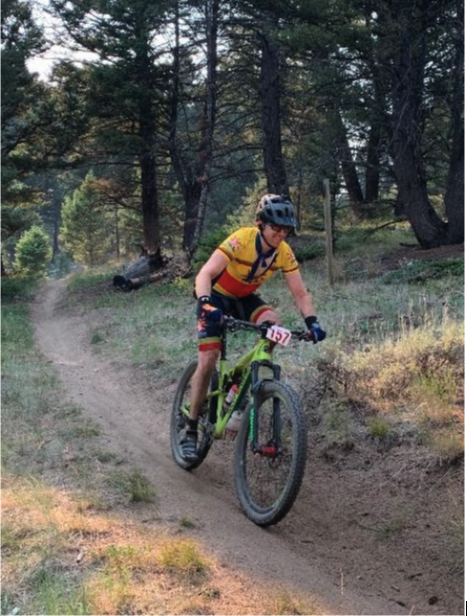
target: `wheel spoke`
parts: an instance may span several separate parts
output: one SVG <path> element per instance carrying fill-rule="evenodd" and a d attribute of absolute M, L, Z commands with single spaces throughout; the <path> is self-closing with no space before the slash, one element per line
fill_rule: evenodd
<path fill-rule="evenodd" d="M 250 442 L 247 450 L 245 460 L 245 468 L 246 482 L 251 498 L 259 508 L 268 508 L 274 506 L 288 484 L 292 470 L 293 456 L 293 427 L 289 409 L 286 404 L 281 404 L 278 409 L 274 412 L 274 397 L 269 397 L 262 402 L 258 411 L 258 445 L 261 451 L 260 453 L 253 453 Z M 280 429 L 275 431 L 279 433 L 279 440 L 274 437 L 274 425 L 279 419 Z"/>
<path fill-rule="evenodd" d="M 208 401 L 204 404 L 200 412 L 198 424 L 198 461 L 194 463 L 188 463 L 183 457 L 180 442 L 184 436 L 188 427 L 188 423 L 192 384 L 192 378 L 197 366 L 197 362 L 192 362 L 186 369 L 182 376 L 176 393 L 172 412 L 171 431 L 171 443 L 173 455 L 176 462 L 185 469 L 195 468 L 204 460 L 210 448 L 212 441 L 211 435 L 212 431 L 209 426 L 208 419 Z M 211 388 L 217 387 L 217 373 L 214 373 Z"/>
<path fill-rule="evenodd" d="M 242 508 L 248 517 L 258 525 L 267 526 L 279 522 L 291 508 L 298 494 L 304 473 L 306 461 L 306 425 L 300 402 L 295 392 L 287 385 L 274 381 L 263 383 L 257 403 L 258 439 L 256 443 L 250 441 L 250 412 L 242 425 L 237 444 L 235 477 L 237 493 Z"/>

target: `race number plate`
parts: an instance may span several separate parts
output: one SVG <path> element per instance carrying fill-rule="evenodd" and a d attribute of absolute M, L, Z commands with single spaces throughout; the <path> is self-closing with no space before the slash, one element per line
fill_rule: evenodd
<path fill-rule="evenodd" d="M 286 346 L 289 342 L 291 338 L 292 333 L 288 330 L 279 326 L 274 325 L 268 328 L 266 336 L 268 339 L 281 345 Z"/>

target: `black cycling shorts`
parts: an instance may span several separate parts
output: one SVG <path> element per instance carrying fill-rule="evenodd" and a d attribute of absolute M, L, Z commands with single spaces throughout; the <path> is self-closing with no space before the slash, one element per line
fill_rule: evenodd
<path fill-rule="evenodd" d="M 235 299 L 227 297 L 213 291 L 211 295 L 212 300 L 211 304 L 221 310 L 223 314 L 239 319 L 256 323 L 262 314 L 273 309 L 268 305 L 255 293 L 240 299 Z M 211 323 L 207 320 L 202 321 L 198 318 L 198 346 L 200 351 L 215 349 L 221 350 L 220 323 Z"/>

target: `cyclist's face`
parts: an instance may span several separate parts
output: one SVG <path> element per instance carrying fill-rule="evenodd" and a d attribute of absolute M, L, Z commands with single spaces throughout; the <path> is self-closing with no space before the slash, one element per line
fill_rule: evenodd
<path fill-rule="evenodd" d="M 264 225 L 263 233 L 268 243 L 277 248 L 283 240 L 287 237 L 292 230 L 292 228 L 287 226 L 268 224 L 270 223 Z"/>

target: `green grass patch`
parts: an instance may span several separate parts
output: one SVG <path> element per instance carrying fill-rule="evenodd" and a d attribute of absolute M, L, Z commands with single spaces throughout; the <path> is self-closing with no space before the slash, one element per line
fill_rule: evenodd
<path fill-rule="evenodd" d="M 388 422 L 382 417 L 371 417 L 368 421 L 368 432 L 371 437 L 381 441 L 387 439 L 390 433 L 390 428 Z"/>
<path fill-rule="evenodd" d="M 193 541 L 185 539 L 173 539 L 165 543 L 160 550 L 159 562 L 161 566 L 169 572 L 185 575 L 191 575 L 195 574 L 206 573 L 209 568 L 209 564 L 205 558 L 200 552 L 196 545 Z"/>
<path fill-rule="evenodd" d="M 117 488 L 121 494 L 128 498 L 129 502 L 144 502 L 149 503 L 154 502 L 156 495 L 156 491 L 149 481 L 140 470 L 136 469 L 129 471 L 114 471 L 111 476 L 110 480 L 113 486 Z"/>
<path fill-rule="evenodd" d="M 301 246 L 293 250 L 298 262 L 301 263 L 311 260 L 316 259 L 325 255 L 325 248 L 323 244 L 314 241 L 308 246 Z"/>
<path fill-rule="evenodd" d="M 196 525 L 191 518 L 187 517 L 181 517 L 179 521 L 180 527 L 184 529 L 192 529 L 196 527 Z"/>
<path fill-rule="evenodd" d="M 31 300 L 38 285 L 38 281 L 33 279 L 20 277 L 2 277 L 1 282 L 1 296 L 2 304 L 10 303 L 18 301 Z"/>
<path fill-rule="evenodd" d="M 286 590 L 281 590 L 270 593 L 270 608 L 267 614 L 284 615 L 309 615 L 309 616 L 322 614 L 324 613 L 317 603 L 307 598 L 306 599 L 292 594 Z"/>
<path fill-rule="evenodd" d="M 74 585 L 70 584 L 70 577 L 58 572 L 53 572 L 48 569 L 44 569 L 41 575 L 36 577 L 33 591 L 36 597 L 33 603 L 36 607 L 35 613 L 39 614 L 58 615 L 66 616 L 71 615 L 79 616 L 93 613 L 93 607 L 88 596 L 84 585 Z"/>
<path fill-rule="evenodd" d="M 431 281 L 448 277 L 464 277 L 464 260 L 457 258 L 449 258 L 451 259 L 424 261 L 407 261 L 398 269 L 384 274 L 381 281 L 386 284 L 425 284 Z"/>
<path fill-rule="evenodd" d="M 105 336 L 99 331 L 95 331 L 91 333 L 90 339 L 90 343 L 93 344 L 98 344 L 105 341 Z"/>
<path fill-rule="evenodd" d="M 103 283 L 108 283 L 111 287 L 113 275 L 116 273 L 114 268 L 105 268 L 104 271 L 84 271 L 73 275 L 70 279 L 68 285 L 70 291 L 73 292 L 92 289 Z"/>

